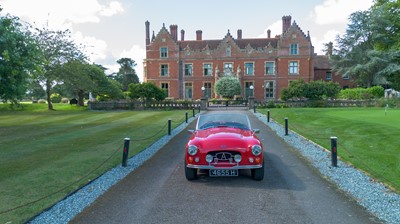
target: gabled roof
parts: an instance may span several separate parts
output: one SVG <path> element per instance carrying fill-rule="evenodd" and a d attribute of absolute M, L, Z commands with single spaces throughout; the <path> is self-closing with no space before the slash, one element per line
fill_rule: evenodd
<path fill-rule="evenodd" d="M 256 39 L 233 39 L 233 40 L 240 49 L 244 49 L 249 45 L 254 49 L 260 48 L 264 48 L 270 45 L 275 48 L 277 47 L 278 38 L 258 38 Z M 220 40 L 196 40 L 180 41 L 176 41 L 182 50 L 188 46 L 192 50 L 200 50 L 205 49 L 207 45 L 210 50 L 215 50 L 220 44 L 224 39 Z"/>
<path fill-rule="evenodd" d="M 324 55 L 318 55 L 314 57 L 314 68 L 319 69 L 331 69 L 332 67 L 330 61 L 329 63 L 329 59 L 328 56 Z"/>

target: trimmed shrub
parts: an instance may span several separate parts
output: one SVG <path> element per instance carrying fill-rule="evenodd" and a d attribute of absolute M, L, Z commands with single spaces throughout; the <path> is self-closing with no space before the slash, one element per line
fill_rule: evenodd
<path fill-rule="evenodd" d="M 380 98 L 384 96 L 384 91 L 383 87 L 379 86 L 373 86 L 375 87 L 365 88 L 351 88 L 345 89 L 340 91 L 339 96 L 340 99 L 361 100 L 364 100 L 376 98 Z"/>
<path fill-rule="evenodd" d="M 41 104 L 45 104 L 48 102 L 44 99 L 39 99 L 37 102 Z"/>
<path fill-rule="evenodd" d="M 381 86 L 374 86 L 369 88 L 368 87 L 367 92 L 370 94 L 375 98 L 379 98 L 384 97 L 384 93 L 385 91 L 383 87 Z"/>
<path fill-rule="evenodd" d="M 54 94 L 51 94 L 50 98 L 52 103 L 60 103 L 62 99 L 61 95 L 57 93 L 52 93 Z"/>
<path fill-rule="evenodd" d="M 62 98 L 61 101 L 61 103 L 68 104 L 69 103 L 69 99 L 67 98 Z"/>

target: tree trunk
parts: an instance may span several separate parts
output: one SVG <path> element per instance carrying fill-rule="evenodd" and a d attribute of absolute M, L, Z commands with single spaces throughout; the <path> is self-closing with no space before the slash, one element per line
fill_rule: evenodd
<path fill-rule="evenodd" d="M 51 97 L 51 84 L 49 80 L 46 80 L 46 90 L 47 100 L 48 106 L 48 110 L 54 110 L 53 108 L 53 104 L 52 106 L 50 95 Z"/>
<path fill-rule="evenodd" d="M 84 106 L 84 91 L 83 90 L 79 90 L 78 93 L 78 106 Z"/>

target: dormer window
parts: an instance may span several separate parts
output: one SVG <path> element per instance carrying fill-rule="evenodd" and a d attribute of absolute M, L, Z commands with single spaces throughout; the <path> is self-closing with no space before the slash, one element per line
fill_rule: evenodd
<path fill-rule="evenodd" d="M 231 57 L 231 46 L 227 46 L 226 51 L 226 55 L 227 57 Z"/>
<path fill-rule="evenodd" d="M 168 58 L 168 48 L 166 47 L 161 47 L 160 50 L 160 58 Z"/>
<path fill-rule="evenodd" d="M 290 45 L 290 55 L 298 55 L 298 44 L 294 44 L 296 43 Z"/>

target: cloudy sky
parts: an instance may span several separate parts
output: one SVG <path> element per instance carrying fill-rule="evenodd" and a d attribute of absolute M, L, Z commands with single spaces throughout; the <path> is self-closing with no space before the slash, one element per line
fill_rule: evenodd
<path fill-rule="evenodd" d="M 266 0 L 251 0 L 247 1 L 233 0 L 204 0 L 200 1 L 186 0 L 31 0 L 0 0 L 0 4 L 3 9 L 2 15 L 7 13 L 19 17 L 23 20 L 40 27 L 46 25 L 55 30 L 71 29 L 75 40 L 86 45 L 91 61 L 109 68 L 109 73 L 117 71 L 119 66 L 116 62 L 119 58 L 126 57 L 132 58 L 137 64 L 136 71 L 142 81 L 143 68 L 142 63 L 145 56 L 145 20 L 150 21 L 150 30 L 157 34 L 164 24 L 168 29 L 171 24 L 178 25 L 178 34 L 180 40 L 180 30 L 185 29 L 185 40 L 195 39 L 196 30 L 203 30 L 203 39 L 221 39 L 227 34 L 228 30 L 236 37 L 236 31 L 242 28 L 243 38 L 250 38 L 265 37 L 268 29 L 272 31 L 272 36 L 279 35 L 282 30 L 282 15 L 292 15 L 292 22 L 295 21 L 306 34 L 309 30 L 316 53 L 322 54 L 323 43 L 334 41 L 335 36 L 344 32 L 348 21 L 348 16 L 353 12 L 367 9 L 373 4 L 373 0 L 309 0 L 305 1 L 291 0 L 270 1 Z"/>

